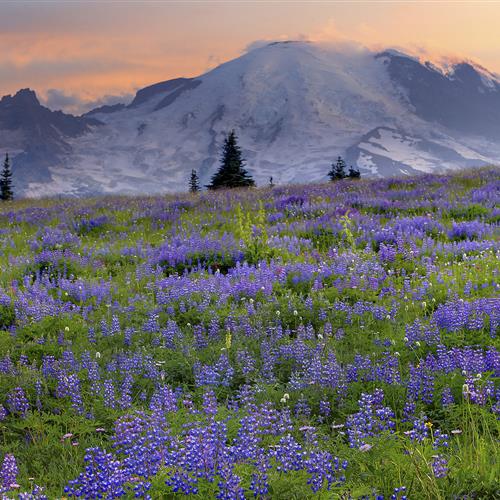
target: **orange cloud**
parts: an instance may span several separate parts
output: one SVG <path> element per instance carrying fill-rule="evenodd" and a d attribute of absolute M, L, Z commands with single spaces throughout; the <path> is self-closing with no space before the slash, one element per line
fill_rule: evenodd
<path fill-rule="evenodd" d="M 30 87 L 46 97 L 49 89 L 56 89 L 68 96 L 77 96 L 83 101 L 93 101 L 106 94 L 119 95 L 128 94 L 145 85 L 180 76 L 196 76 L 227 60 L 239 56 L 254 40 L 307 39 L 323 42 L 350 43 L 353 39 L 362 45 L 379 50 L 391 46 L 435 61 L 443 54 L 471 58 L 491 70 L 500 71 L 500 46 L 497 27 L 500 16 L 500 3 L 477 2 L 471 3 L 389 2 L 337 3 L 333 2 L 205 3 L 123 3 L 10 4 L 3 5 L 0 23 L 0 95 L 17 91 L 20 87 Z"/>

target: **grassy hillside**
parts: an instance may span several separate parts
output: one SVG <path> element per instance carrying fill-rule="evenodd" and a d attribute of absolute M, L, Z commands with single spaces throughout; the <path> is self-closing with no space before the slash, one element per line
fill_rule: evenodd
<path fill-rule="evenodd" d="M 490 168 L 451 175 L 369 181 L 344 181 L 328 184 L 144 198 L 111 197 L 86 200 L 26 200 L 0 205 L 0 492 L 6 498 L 179 498 L 186 494 L 208 499 L 395 498 L 399 499 L 500 498 L 498 479 L 500 396 L 500 281 L 499 277 L 500 169 Z"/>

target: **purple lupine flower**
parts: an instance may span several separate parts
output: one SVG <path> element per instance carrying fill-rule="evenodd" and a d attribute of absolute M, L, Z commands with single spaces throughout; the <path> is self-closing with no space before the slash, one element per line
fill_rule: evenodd
<path fill-rule="evenodd" d="M 374 437 L 382 432 L 387 431 L 392 433 L 395 426 L 393 419 L 395 415 L 391 409 L 382 405 L 384 394 L 381 389 L 376 389 L 373 394 L 362 394 L 359 403 L 359 411 L 349 416 L 346 423 L 350 446 L 357 449 L 366 443 L 365 438 Z"/>
<path fill-rule="evenodd" d="M 423 415 L 419 418 L 413 420 L 413 426 L 411 430 L 404 433 L 409 436 L 411 441 L 420 443 L 424 441 L 428 437 L 429 433 L 429 429 L 430 427 L 426 417 L 427 416 Z"/>
<path fill-rule="evenodd" d="M 8 410 L 13 414 L 19 414 L 24 419 L 30 407 L 28 399 L 26 398 L 25 391 L 20 387 L 16 387 L 9 392 L 6 399 Z"/>
<path fill-rule="evenodd" d="M 312 451 L 305 461 L 305 469 L 311 476 L 307 481 L 314 493 L 320 491 L 326 483 L 326 489 L 329 491 L 331 487 L 339 484 L 345 481 L 344 471 L 348 465 L 347 461 L 340 461 L 338 457 L 333 457 L 329 452 L 323 451 Z"/>
<path fill-rule="evenodd" d="M 433 473 L 436 478 L 443 478 L 447 476 L 448 470 L 448 461 L 446 457 L 441 454 L 433 455 L 431 465 Z"/>
<path fill-rule="evenodd" d="M 63 491 L 71 497 L 98 498 L 105 496 L 109 498 L 115 498 L 125 494 L 125 485 L 131 478 L 119 460 L 115 459 L 112 454 L 98 448 L 90 448 L 86 450 L 85 461 L 85 472 L 81 473 L 77 479 L 70 481 Z"/>
<path fill-rule="evenodd" d="M 0 469 L 0 486 L 1 484 L 0 493 L 5 492 L 18 487 L 17 482 L 17 476 L 19 472 L 16 460 L 14 454 L 9 453 L 4 456 L 1 468 Z"/>

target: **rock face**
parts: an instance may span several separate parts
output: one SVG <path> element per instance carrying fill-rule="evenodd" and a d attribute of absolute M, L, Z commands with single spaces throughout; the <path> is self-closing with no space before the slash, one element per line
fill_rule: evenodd
<path fill-rule="evenodd" d="M 331 162 L 340 154 L 359 167 L 363 175 L 382 176 L 436 171 L 499 162 L 500 155 L 500 79 L 485 69 L 468 62 L 451 65 L 444 69 L 392 50 L 377 53 L 345 46 L 334 47 L 304 42 L 281 42 L 257 48 L 197 78 L 180 78 L 159 83 L 139 90 L 132 103 L 98 108 L 78 118 L 41 107 L 33 91 L 25 90 L 0 100 L 0 147 L 13 153 L 16 181 L 26 195 L 52 194 L 131 193 L 185 190 L 191 169 L 196 168 L 205 184 L 217 167 L 223 138 L 230 129 L 236 129 L 250 171 L 259 184 L 266 184 L 270 175 L 278 183 L 318 181 L 325 180 Z"/>
<path fill-rule="evenodd" d="M 102 124 L 98 120 L 84 117 L 77 117 L 57 111 L 53 111 L 41 105 L 34 91 L 27 89 L 22 89 L 13 96 L 4 96 L 0 101 L 0 151 L 10 153 L 15 165 L 15 174 L 14 178 L 16 191 L 21 193 L 29 187 L 30 183 L 35 182 L 43 184 L 50 184 L 52 179 L 51 169 L 59 166 L 64 159 L 71 155 L 72 151 L 69 140 L 91 132 Z"/>
<path fill-rule="evenodd" d="M 497 78 L 480 67 L 475 67 L 469 63 L 461 63 L 454 65 L 446 74 L 440 71 L 430 63 L 424 64 L 404 56 L 391 54 L 386 52 L 376 56 L 382 58 L 387 57 L 386 64 L 391 80 L 404 89 L 409 102 L 419 117 L 430 122 L 436 122 L 444 126 L 457 131 L 473 135 L 479 135 L 495 140 L 500 137 L 500 122 L 499 118 L 500 102 L 500 84 Z"/>

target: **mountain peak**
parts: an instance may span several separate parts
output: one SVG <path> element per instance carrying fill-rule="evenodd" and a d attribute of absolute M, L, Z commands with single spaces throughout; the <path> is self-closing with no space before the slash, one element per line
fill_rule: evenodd
<path fill-rule="evenodd" d="M 32 106 L 34 105 L 36 106 L 40 105 L 40 103 L 35 92 L 29 88 L 25 88 L 18 91 L 12 98 L 12 100 L 20 104 Z"/>
<path fill-rule="evenodd" d="M 418 58 L 400 50 L 392 48 L 389 48 L 375 54 L 375 58 L 381 58 L 385 57 L 390 58 L 402 58 L 411 60 L 415 62 L 420 63 L 419 59 Z"/>

